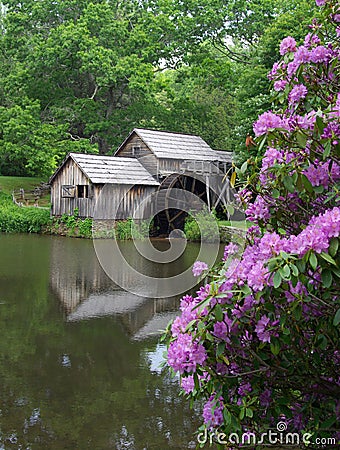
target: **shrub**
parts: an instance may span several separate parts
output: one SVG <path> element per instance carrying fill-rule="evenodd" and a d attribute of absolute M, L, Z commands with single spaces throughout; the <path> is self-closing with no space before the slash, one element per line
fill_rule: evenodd
<path fill-rule="evenodd" d="M 277 424 L 277 431 L 310 432 L 309 442 L 316 442 L 316 435 L 336 438 L 335 425 L 340 416 L 339 339 L 340 309 L 340 264 L 339 245 L 340 223 L 339 193 L 340 167 L 340 75 L 339 71 L 340 53 L 340 10 L 338 2 L 317 0 L 317 5 L 324 5 L 322 24 L 314 21 L 303 45 L 298 47 L 290 36 L 281 43 L 282 60 L 274 66 L 270 74 L 279 105 L 277 110 L 263 113 L 254 125 L 258 145 L 266 150 L 258 172 L 250 173 L 248 186 L 239 193 L 239 201 L 245 206 L 247 218 L 255 224 L 247 232 L 247 246 L 243 252 L 233 243 L 226 247 L 222 272 L 201 289 L 196 297 L 186 295 L 181 301 L 181 315 L 168 327 L 168 365 L 180 375 L 181 385 L 191 401 L 204 399 L 202 431 L 222 432 L 230 437 L 231 433 L 261 434 Z"/>
<path fill-rule="evenodd" d="M 10 196 L 0 192 L 0 232 L 17 233 L 38 233 L 40 232 L 51 223 L 50 214 L 48 209 L 29 207 L 20 207 L 14 204 Z"/>
<path fill-rule="evenodd" d="M 207 209 L 202 210 L 188 215 L 185 220 L 184 228 L 184 232 L 188 240 L 194 241 L 215 242 L 219 240 L 219 236 L 217 222 L 216 218 L 214 213 L 212 213 Z"/>

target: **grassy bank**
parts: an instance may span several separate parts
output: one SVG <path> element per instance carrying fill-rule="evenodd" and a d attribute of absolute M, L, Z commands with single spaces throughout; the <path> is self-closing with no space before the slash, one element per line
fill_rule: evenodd
<path fill-rule="evenodd" d="M 34 197 L 35 197 L 33 193 L 41 184 L 46 182 L 46 179 L 35 177 L 20 177 L 0 176 L 0 192 L 12 196 L 13 191 L 15 192 L 19 192 L 19 190 L 23 190 L 27 198 L 30 198 L 30 205 L 34 202 Z M 44 192 L 42 196 L 38 200 L 39 206 L 46 207 L 50 207 L 50 196 L 49 192 Z"/>
<path fill-rule="evenodd" d="M 42 178 L 30 177 L 18 177 L 4 176 L 0 176 L 0 190 L 4 193 L 8 194 L 12 194 L 13 190 L 23 189 L 26 191 L 32 191 L 43 182 L 47 180 Z"/>
<path fill-rule="evenodd" d="M 1 192 L 0 193 L 0 232 L 15 233 L 41 233 L 51 222 L 49 209 L 32 207 L 19 207 L 13 203 L 11 195 Z"/>

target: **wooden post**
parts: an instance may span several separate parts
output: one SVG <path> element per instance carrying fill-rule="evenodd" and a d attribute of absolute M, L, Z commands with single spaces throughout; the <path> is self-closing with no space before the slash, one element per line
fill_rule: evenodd
<path fill-rule="evenodd" d="M 209 178 L 209 174 L 206 174 L 206 190 L 208 206 L 209 211 L 211 212 L 211 208 L 210 195 Z"/>

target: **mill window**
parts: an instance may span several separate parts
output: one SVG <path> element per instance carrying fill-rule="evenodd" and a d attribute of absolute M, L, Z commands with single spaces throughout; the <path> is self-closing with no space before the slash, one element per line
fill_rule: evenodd
<path fill-rule="evenodd" d="M 141 155 L 141 146 L 137 145 L 132 147 L 132 156 L 133 156 L 137 157 Z"/>
<path fill-rule="evenodd" d="M 80 198 L 88 198 L 89 196 L 89 189 L 88 185 L 77 185 L 77 197 Z"/>
<path fill-rule="evenodd" d="M 62 185 L 61 190 L 61 197 L 64 198 L 74 198 L 75 194 L 75 186 L 73 185 Z"/>

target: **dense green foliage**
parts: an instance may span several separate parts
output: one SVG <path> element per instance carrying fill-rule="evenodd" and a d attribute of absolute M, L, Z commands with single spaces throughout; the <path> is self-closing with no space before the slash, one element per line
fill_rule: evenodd
<path fill-rule="evenodd" d="M 214 242 L 218 241 L 220 238 L 218 231 L 218 228 L 213 226 L 216 220 L 215 214 L 211 214 L 206 208 L 206 210 L 195 212 L 194 214 L 190 214 L 186 217 L 184 227 L 184 231 L 186 238 L 191 241 L 195 241 Z"/>
<path fill-rule="evenodd" d="M 19 207 L 13 203 L 11 197 L 8 195 L 0 192 L 0 232 L 19 233 L 38 233 L 48 226 L 51 222 L 49 209 L 30 207 Z"/>
<path fill-rule="evenodd" d="M 59 234 L 66 235 L 70 237 L 92 238 L 92 218 L 87 218 L 83 219 L 78 216 L 78 210 L 76 209 L 73 215 L 64 214 L 59 218 L 54 218 L 53 222 L 49 228 L 49 232 L 53 234 Z"/>
<path fill-rule="evenodd" d="M 0 64 L 3 69 L 0 75 L 0 175 L 49 175 L 68 151 L 110 153 L 121 143 L 131 129 L 136 126 L 199 134 L 215 149 L 237 150 L 236 161 L 240 162 L 248 157 L 244 142 L 258 113 L 268 108 L 270 97 L 266 72 L 278 54 L 277 37 L 291 34 L 297 40 L 301 39 L 303 22 L 309 21 L 313 8 L 312 1 L 283 0 L 279 3 L 273 0 L 241 1 L 208 0 L 180 2 L 174 0 L 80 1 L 55 2 L 26 0 L 19 2 L 7 0 L 0 16 Z"/>

